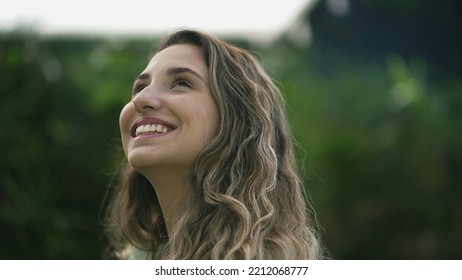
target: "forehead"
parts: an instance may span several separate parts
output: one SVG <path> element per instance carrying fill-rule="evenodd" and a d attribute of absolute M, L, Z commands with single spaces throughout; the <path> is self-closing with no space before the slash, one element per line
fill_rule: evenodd
<path fill-rule="evenodd" d="M 177 44 L 166 48 L 159 52 L 151 59 L 144 72 L 148 72 L 153 73 L 167 69 L 171 67 L 188 67 L 202 75 L 203 77 L 207 77 L 208 70 L 205 61 L 202 49 L 197 46 L 189 44 Z"/>

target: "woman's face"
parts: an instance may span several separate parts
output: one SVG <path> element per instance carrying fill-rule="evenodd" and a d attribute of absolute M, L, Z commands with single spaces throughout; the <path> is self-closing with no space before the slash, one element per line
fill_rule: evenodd
<path fill-rule="evenodd" d="M 122 109 L 119 121 L 124 152 L 132 166 L 142 173 L 147 172 L 153 168 L 172 168 L 176 170 L 190 170 L 198 154 L 215 134 L 218 122 L 218 111 L 210 92 L 208 76 L 208 71 L 202 51 L 199 47 L 187 44 L 177 44 L 169 47 L 161 51 L 154 56 L 146 68 L 135 81 L 131 101 Z"/>

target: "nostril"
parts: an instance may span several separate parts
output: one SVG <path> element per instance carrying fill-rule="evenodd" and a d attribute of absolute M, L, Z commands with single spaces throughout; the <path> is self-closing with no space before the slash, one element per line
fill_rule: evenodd
<path fill-rule="evenodd" d="M 149 105 L 144 105 L 142 108 L 145 110 L 154 110 L 155 108 L 153 106 Z"/>
<path fill-rule="evenodd" d="M 161 101 L 157 98 L 149 98 L 143 97 L 141 98 L 133 99 L 133 103 L 136 111 L 140 114 L 147 113 L 147 112 L 156 111 L 160 109 L 161 107 Z"/>

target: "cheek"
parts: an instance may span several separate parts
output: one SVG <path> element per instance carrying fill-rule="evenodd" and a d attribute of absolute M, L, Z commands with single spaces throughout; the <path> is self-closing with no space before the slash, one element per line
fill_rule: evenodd
<path fill-rule="evenodd" d="M 215 137 L 219 130 L 218 129 L 218 119 L 217 115 L 213 114 L 215 115 L 209 115 L 207 123 L 206 132 L 209 140 L 210 140 Z"/>
<path fill-rule="evenodd" d="M 133 107 L 132 103 L 130 102 L 123 107 L 119 116 L 119 127 L 122 128 L 128 121 L 130 115 L 131 107 Z"/>
<path fill-rule="evenodd" d="M 119 119 L 119 126 L 123 145 L 125 150 L 125 146 L 126 138 L 130 136 L 130 130 L 129 126 L 130 120 L 133 115 L 134 111 L 134 107 L 132 102 L 131 104 L 131 102 L 126 105 L 125 105 L 120 114 Z"/>
<path fill-rule="evenodd" d="M 197 115 L 201 122 L 204 140 L 208 142 L 215 136 L 218 131 L 218 124 L 219 122 L 218 111 L 214 103 L 213 102 L 202 108 L 202 110 L 198 110 Z"/>

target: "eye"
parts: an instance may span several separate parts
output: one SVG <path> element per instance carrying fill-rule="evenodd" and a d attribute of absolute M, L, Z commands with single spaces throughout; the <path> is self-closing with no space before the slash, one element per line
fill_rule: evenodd
<path fill-rule="evenodd" d="M 133 86 L 132 91 L 132 95 L 135 95 L 140 92 L 145 88 L 146 88 L 147 85 L 143 83 L 135 83 Z"/>
<path fill-rule="evenodd" d="M 180 77 L 175 77 L 172 83 L 171 88 L 172 89 L 176 88 L 177 87 L 184 87 L 192 89 L 193 88 L 193 84 L 187 79 L 183 77 L 179 76 Z"/>

